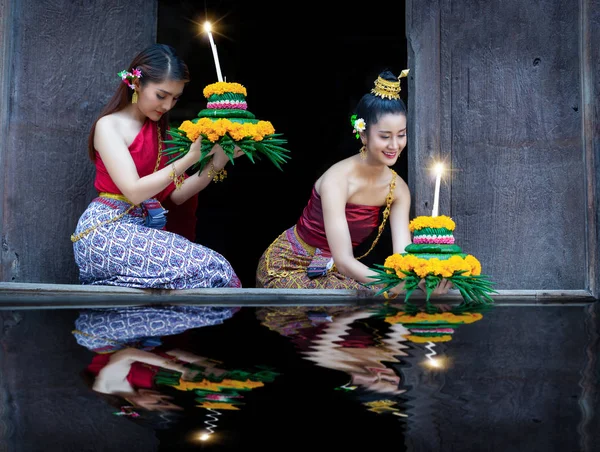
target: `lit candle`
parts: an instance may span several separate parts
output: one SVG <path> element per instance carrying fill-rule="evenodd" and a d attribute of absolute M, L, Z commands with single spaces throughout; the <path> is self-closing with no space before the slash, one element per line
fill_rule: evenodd
<path fill-rule="evenodd" d="M 211 25 L 209 22 L 205 22 L 204 25 L 204 29 L 207 33 L 210 41 L 211 46 L 217 73 L 218 81 L 222 83 L 223 79 L 221 72 L 218 56 L 216 46 L 213 39 L 211 31 Z"/>
<path fill-rule="evenodd" d="M 443 171 L 443 165 L 439 162 L 435 167 L 436 176 L 435 191 L 433 209 L 432 213 L 432 217 L 437 217 L 439 213 L 439 194 L 441 182 L 441 175 Z"/>

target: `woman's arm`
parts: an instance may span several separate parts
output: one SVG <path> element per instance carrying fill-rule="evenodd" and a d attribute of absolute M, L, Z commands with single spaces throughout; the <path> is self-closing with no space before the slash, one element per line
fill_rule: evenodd
<path fill-rule="evenodd" d="M 325 232 L 330 250 L 335 264 L 339 272 L 359 282 L 364 283 L 372 282 L 376 274 L 368 267 L 356 259 L 353 253 L 353 248 L 345 211 L 347 199 L 348 186 L 345 177 L 337 171 L 330 170 L 322 178 L 320 188 L 320 194 L 323 212 Z"/>
<path fill-rule="evenodd" d="M 216 143 L 213 147 L 209 155 L 214 155 L 210 163 L 203 169 L 201 173 L 196 172 L 194 175 L 187 178 L 182 185 L 179 190 L 175 190 L 171 193 L 170 198 L 177 205 L 181 204 L 207 187 L 213 179 L 212 178 L 213 173 L 218 172 L 224 168 L 230 160 L 220 145 Z M 239 147 L 235 146 L 234 159 L 243 154 Z"/>
<path fill-rule="evenodd" d="M 140 178 L 133 160 L 123 137 L 119 132 L 116 119 L 106 115 L 97 122 L 94 138 L 94 145 L 100 156 L 112 180 L 126 198 L 134 204 L 138 204 L 154 196 L 166 188 L 173 180 L 170 175 L 173 170 L 173 164 L 146 176 Z M 200 144 L 199 140 L 192 144 L 189 152 L 183 157 L 174 163 L 177 175 L 182 174 L 200 158 Z"/>
<path fill-rule="evenodd" d="M 183 373 L 188 369 L 182 364 L 147 351 L 133 348 L 127 348 L 114 353 L 107 366 L 118 363 L 126 363 L 130 366 L 135 362 L 139 362 Z"/>
<path fill-rule="evenodd" d="M 391 207 L 389 219 L 392 235 L 393 253 L 405 253 L 405 247 L 412 243 L 412 240 L 409 228 L 409 215 L 411 199 L 409 189 L 407 185 L 400 176 L 396 176 L 396 187 L 394 195 L 394 200 Z"/>

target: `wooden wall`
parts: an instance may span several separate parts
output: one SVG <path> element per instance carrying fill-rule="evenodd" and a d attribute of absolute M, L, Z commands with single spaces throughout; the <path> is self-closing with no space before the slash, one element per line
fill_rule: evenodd
<path fill-rule="evenodd" d="M 457 223 L 456 237 L 463 250 L 477 256 L 500 290 L 587 290 L 598 296 L 597 245 L 600 241 L 597 176 L 599 153 L 600 50 L 592 45 L 600 39 L 600 0 L 479 1 L 431 0 L 427 2 L 406 1 L 406 21 L 409 62 L 409 182 L 413 195 L 413 215 L 431 215 L 435 180 L 427 168 L 436 160 L 443 159 L 452 170 L 444 176 L 439 213 L 452 216 Z M 93 168 L 86 156 L 86 143 L 89 126 L 116 86 L 116 75 L 141 47 L 156 41 L 157 2 L 109 0 L 95 2 L 0 0 L 0 173 L 3 201 L 0 207 L 1 252 L 0 281 L 30 283 L 78 283 L 69 236 L 93 194 Z"/>
<path fill-rule="evenodd" d="M 117 75 L 142 48 L 156 41 L 156 2 L 143 0 L 106 0 L 90 2 L 63 0 L 44 2 L 32 0 L 0 0 L 0 60 L 2 64 L 0 106 L 0 173 L 3 201 L 0 207 L 1 251 L 0 281 L 77 283 L 77 274 L 70 238 L 79 217 L 93 196 L 93 166 L 87 157 L 87 138 L 91 124 L 100 110 L 112 95 L 119 82 Z"/>
<path fill-rule="evenodd" d="M 456 223 L 455 238 L 464 251 L 475 255 L 500 289 L 547 290 L 595 290 L 596 244 L 596 222 L 594 152 L 598 152 L 598 127 L 591 124 L 592 116 L 598 116 L 598 96 L 589 92 L 593 77 L 598 78 L 598 50 L 592 47 L 593 39 L 584 33 L 590 28 L 598 35 L 599 1 L 541 0 L 535 2 L 467 0 L 463 1 L 437 0 L 423 2 L 407 1 L 407 34 L 409 45 L 409 111 L 412 126 L 409 137 L 409 181 L 413 194 L 414 215 L 430 215 L 434 197 L 434 177 L 428 169 L 434 161 L 442 160 L 450 170 L 444 176 L 440 198 L 440 214 L 452 216 Z"/>

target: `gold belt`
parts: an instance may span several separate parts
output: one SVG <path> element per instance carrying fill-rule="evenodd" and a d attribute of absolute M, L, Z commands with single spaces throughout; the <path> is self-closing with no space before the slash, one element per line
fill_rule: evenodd
<path fill-rule="evenodd" d="M 97 228 L 103 225 L 106 225 L 118 220 L 130 212 L 136 206 L 132 203 L 124 196 L 120 194 L 114 194 L 105 192 L 101 192 L 98 197 L 113 199 L 126 202 L 130 204 L 130 205 L 125 211 L 113 218 L 100 223 L 91 227 L 90 227 L 78 234 L 73 234 L 71 237 L 71 241 L 74 243 L 78 241 L 85 236 Z"/>
<path fill-rule="evenodd" d="M 116 194 L 105 192 L 101 192 L 100 194 L 99 192 L 99 197 L 107 198 L 127 202 L 127 203 L 132 204 L 124 195 L 120 194 Z"/>

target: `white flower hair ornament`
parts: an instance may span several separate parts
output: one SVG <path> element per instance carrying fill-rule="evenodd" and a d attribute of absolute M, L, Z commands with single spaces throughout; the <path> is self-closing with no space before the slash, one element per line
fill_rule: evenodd
<path fill-rule="evenodd" d="M 353 127 L 353 133 L 355 133 L 357 139 L 360 138 L 360 132 L 364 131 L 366 128 L 366 123 L 363 118 L 357 118 L 357 115 L 352 115 L 351 118 L 351 123 Z"/>

